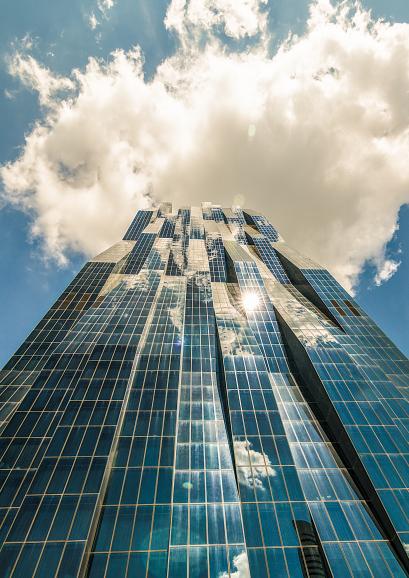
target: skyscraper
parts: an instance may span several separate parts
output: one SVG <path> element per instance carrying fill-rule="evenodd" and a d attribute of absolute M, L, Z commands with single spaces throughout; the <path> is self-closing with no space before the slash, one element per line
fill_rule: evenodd
<path fill-rule="evenodd" d="M 327 271 L 289 247 L 264 216 L 251 210 L 227 209 L 208 203 L 174 212 L 166 202 L 156 209 L 139 211 L 122 240 L 86 264 L 0 373 L 0 509 L 0 576 L 49 578 L 54 577 L 248 578 L 303 577 L 404 577 L 409 572 L 409 461 L 408 431 L 409 362 Z"/>

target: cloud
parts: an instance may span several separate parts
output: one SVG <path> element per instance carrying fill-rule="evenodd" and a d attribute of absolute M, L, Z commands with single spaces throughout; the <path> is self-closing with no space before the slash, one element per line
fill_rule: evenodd
<path fill-rule="evenodd" d="M 88 17 L 88 23 L 91 29 L 94 30 L 101 24 L 101 19 L 105 20 L 109 20 L 109 13 L 111 9 L 115 6 L 116 0 L 98 0 L 95 11 L 91 12 L 91 13 Z"/>
<path fill-rule="evenodd" d="M 401 263 L 399 262 L 388 259 L 386 259 L 383 263 L 381 267 L 375 277 L 375 284 L 378 286 L 387 281 L 395 274 L 399 267 Z"/>
<path fill-rule="evenodd" d="M 113 8 L 115 3 L 114 0 L 99 0 L 101 1 L 97 4 L 99 5 L 101 9 L 109 10 Z"/>
<path fill-rule="evenodd" d="M 22 52 L 16 52 L 13 57 L 9 60 L 9 71 L 12 76 L 16 77 L 21 81 L 23 85 L 37 92 L 40 104 L 51 109 L 55 107 L 60 108 L 60 104 L 58 100 L 53 100 L 62 92 L 70 91 L 74 88 L 74 84 L 71 79 L 54 75 L 47 69 L 42 66 L 31 56 L 27 55 Z"/>
<path fill-rule="evenodd" d="M 11 100 L 13 100 L 15 98 L 15 94 L 14 92 L 7 89 L 5 89 L 3 93 L 6 99 Z"/>
<path fill-rule="evenodd" d="M 91 15 L 89 17 L 89 25 L 92 30 L 95 30 L 97 27 L 99 23 L 99 22 L 95 14 L 96 13 L 91 13 Z"/>
<path fill-rule="evenodd" d="M 235 570 L 232 569 L 229 574 L 225 572 L 221 574 L 220 578 L 228 578 L 230 575 L 230 578 L 250 578 L 250 572 L 247 553 L 244 551 L 239 554 L 233 558 L 233 563 L 232 565 Z"/>
<path fill-rule="evenodd" d="M 165 24 L 168 29 L 174 29 L 181 39 L 193 31 L 199 32 L 208 31 L 214 28 L 221 28 L 226 36 L 236 39 L 253 36 L 264 31 L 266 26 L 267 20 L 263 7 L 267 4 L 269 0 L 172 0 L 166 14 Z"/>
<path fill-rule="evenodd" d="M 114 52 L 108 62 L 91 59 L 87 67 L 61 79 L 30 57 L 18 57 L 9 71 L 37 93 L 46 111 L 26 139 L 19 158 L 2 168 L 5 199 L 33 215 L 32 234 L 43 238 L 46 252 L 62 262 L 73 248 L 90 256 L 116 240 L 126 228 L 134 210 L 148 205 L 151 200 L 167 199 L 182 204 L 211 200 L 228 205 L 241 200 L 242 204 L 264 211 L 288 242 L 330 269 L 347 288 L 352 288 L 366 260 L 374 263 L 380 276 L 387 260 L 384 251 L 396 228 L 399 208 L 409 200 L 409 105 L 409 25 L 374 21 L 368 12 L 343 2 L 337 9 L 326 1 L 313 2 L 307 29 L 301 37 L 290 36 L 274 55 L 268 55 L 262 2 L 216 0 L 172 1 L 165 22 L 180 35 L 180 48 L 160 65 L 149 82 L 143 76 L 143 58 L 139 50 Z M 234 48 L 219 41 L 215 27 L 237 38 L 255 33 L 255 42 Z M 185 29 L 202 29 L 207 38 L 184 43 Z M 249 13 L 257 19 L 257 25 L 250 25 Z"/>
<path fill-rule="evenodd" d="M 112 10 L 115 5 L 116 1 L 117 0 L 98 0 L 97 5 L 99 11 L 103 16 L 107 17 L 109 11 Z"/>
<path fill-rule="evenodd" d="M 259 452 L 252 449 L 252 443 L 247 440 L 234 442 L 234 451 L 236 464 L 248 466 L 250 458 L 251 467 L 237 467 L 239 483 L 247 486 L 251 488 L 256 488 L 263 491 L 267 490 L 264 484 L 269 477 L 276 477 L 276 471 L 272 466 L 269 456 L 264 452 Z"/>
<path fill-rule="evenodd" d="M 22 49 L 27 50 L 31 50 L 36 46 L 38 39 L 39 38 L 33 38 L 28 32 L 19 42 L 20 45 Z"/>
<path fill-rule="evenodd" d="M 169 308 L 168 311 L 169 312 L 171 321 L 181 336 L 183 332 L 183 312 L 182 307 L 181 305 L 177 305 L 172 308 Z"/>

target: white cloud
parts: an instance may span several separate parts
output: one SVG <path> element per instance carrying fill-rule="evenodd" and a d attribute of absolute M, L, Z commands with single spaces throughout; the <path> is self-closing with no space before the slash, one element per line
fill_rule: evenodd
<path fill-rule="evenodd" d="M 35 46 L 37 42 L 38 38 L 34 38 L 29 34 L 28 33 L 21 39 L 20 44 L 21 49 L 28 50 L 32 50 Z"/>
<path fill-rule="evenodd" d="M 252 449 L 252 444 L 247 440 L 242 441 L 234 441 L 234 450 L 236 465 L 240 466 L 244 464 L 244 467 L 237 467 L 238 477 L 240 483 L 252 488 L 256 488 L 263 491 L 266 489 L 264 482 L 270 477 L 276 476 L 276 472 L 271 463 L 270 459 L 266 453 L 257 451 Z M 249 458 L 252 467 L 246 467 L 249 463 Z"/>
<path fill-rule="evenodd" d="M 97 5 L 97 7 L 99 11 L 103 16 L 107 18 L 108 16 L 109 11 L 112 10 L 116 2 L 116 0 L 98 0 Z"/>
<path fill-rule="evenodd" d="M 98 6 L 99 6 L 101 10 L 109 10 L 113 8 L 115 3 L 114 0 L 101 0 L 98 2 Z"/>
<path fill-rule="evenodd" d="M 41 105 L 51 108 L 60 108 L 60 102 L 53 100 L 59 93 L 69 91 L 73 89 L 75 85 L 71 79 L 54 75 L 47 69 L 42 66 L 32 57 L 23 53 L 16 52 L 9 63 L 9 71 L 12 76 L 16 77 L 27 87 L 37 92 L 39 99 Z"/>
<path fill-rule="evenodd" d="M 88 23 L 91 29 L 94 30 L 101 24 L 101 20 L 98 18 L 102 18 L 104 20 L 109 20 L 109 13 L 111 9 L 115 6 L 116 0 L 98 0 L 95 11 L 92 12 L 88 17 Z"/>
<path fill-rule="evenodd" d="M 99 23 L 98 19 L 96 17 L 95 13 L 91 13 L 91 14 L 89 17 L 89 25 L 92 30 L 95 30 L 97 27 Z"/>
<path fill-rule="evenodd" d="M 401 263 L 399 262 L 388 259 L 386 259 L 383 263 L 375 277 L 375 282 L 378 287 L 383 283 L 388 281 L 397 271 Z"/>
<path fill-rule="evenodd" d="M 7 89 L 5 89 L 3 93 L 6 99 L 11 100 L 13 100 L 15 98 L 15 94 L 14 92 Z"/>
<path fill-rule="evenodd" d="M 183 330 L 183 312 L 181 304 L 176 306 L 168 309 L 170 316 L 171 321 L 176 329 L 177 329 L 180 335 L 182 334 Z"/>
<path fill-rule="evenodd" d="M 165 21 L 166 28 L 173 29 L 182 37 L 190 31 L 208 31 L 219 26 L 227 36 L 237 39 L 253 36 L 265 30 L 267 19 L 263 8 L 269 0 L 172 0 L 168 9 Z"/>
<path fill-rule="evenodd" d="M 234 570 L 232 569 L 229 574 L 226 572 L 222 574 L 220 578 L 236 578 L 251 578 L 249 566 L 247 553 L 244 551 L 239 554 L 233 558 L 233 566 Z"/>
<path fill-rule="evenodd" d="M 215 0 L 190 2 L 172 0 L 166 24 L 180 31 L 181 44 L 175 55 L 164 61 L 150 81 L 144 80 L 142 58 L 138 51 L 114 53 L 108 64 L 91 59 L 86 70 L 76 71 L 68 78 L 58 78 L 30 57 L 18 57 L 10 71 L 37 92 L 48 112 L 27 137 L 20 158 L 2 169 L 6 199 L 34 215 L 33 234 L 43 238 L 47 252 L 62 260 L 71 248 L 92 254 L 119 238 L 136 208 L 146 206 L 152 198 L 195 204 L 205 199 L 229 205 L 241 198 L 243 203 L 265 212 L 289 243 L 329 268 L 346 287 L 353 285 L 366 260 L 371 260 L 381 273 L 386 261 L 385 246 L 396 230 L 399 207 L 409 201 L 409 105 L 409 25 L 372 21 L 368 13 L 359 8 L 350 10 L 344 2 L 337 10 L 324 0 L 312 5 L 309 25 L 303 36 L 289 38 L 272 58 L 266 54 L 264 37 L 239 53 L 220 44 L 210 32 L 215 25 L 238 37 L 246 30 L 248 35 L 263 28 L 263 2 Z M 206 31 L 207 43 L 188 46 L 183 42 L 185 30 L 192 26 Z M 248 9 L 260 19 L 256 27 L 245 24 L 234 28 L 232 22 L 247 22 Z M 170 22 L 171 9 L 183 19 Z M 73 90 L 69 96 L 60 97 L 63 90 Z"/>

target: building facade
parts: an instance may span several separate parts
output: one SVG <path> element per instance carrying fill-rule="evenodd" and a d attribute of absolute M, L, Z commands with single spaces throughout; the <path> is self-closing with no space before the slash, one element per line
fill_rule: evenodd
<path fill-rule="evenodd" d="M 235 207 L 227 209 L 207 203 L 174 211 L 165 202 L 156 209 L 139 211 L 122 240 L 86 264 L 0 373 L 0 575 L 16 577 L 158 578 L 403 577 L 409 573 L 409 362 L 326 270 L 290 248 L 262 214 Z"/>

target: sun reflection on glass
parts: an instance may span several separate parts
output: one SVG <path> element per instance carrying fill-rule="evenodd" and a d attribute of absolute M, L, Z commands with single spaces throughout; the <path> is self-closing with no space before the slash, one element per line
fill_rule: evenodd
<path fill-rule="evenodd" d="M 258 295 L 254 292 L 249 292 L 245 294 L 244 294 L 242 298 L 242 303 L 245 310 L 245 311 L 249 312 L 253 311 L 258 307 L 260 300 Z"/>

